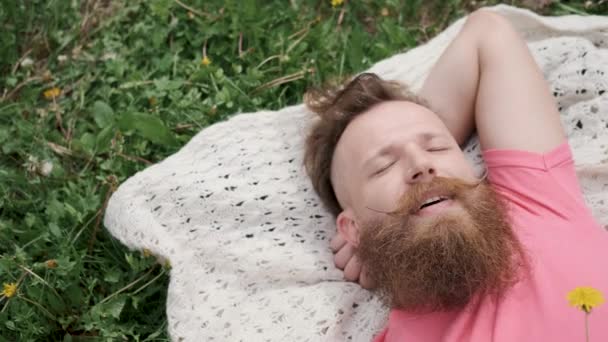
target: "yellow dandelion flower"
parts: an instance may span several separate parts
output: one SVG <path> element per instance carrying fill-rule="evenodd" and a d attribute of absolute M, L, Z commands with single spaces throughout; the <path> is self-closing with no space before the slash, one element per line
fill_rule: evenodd
<path fill-rule="evenodd" d="M 604 303 L 603 294 L 598 290 L 591 287 L 578 287 L 568 293 L 567 298 L 571 306 L 576 307 L 582 310 L 587 313 L 590 313 L 593 308 L 600 305 Z"/>
<path fill-rule="evenodd" d="M 50 269 L 56 268 L 58 265 L 56 260 L 54 259 L 50 259 L 45 262 L 46 267 Z"/>
<path fill-rule="evenodd" d="M 56 87 L 54 87 L 44 91 L 43 95 L 47 100 L 51 100 L 59 96 L 61 92 L 60 88 Z"/>
<path fill-rule="evenodd" d="M 206 56 L 204 56 L 201 61 L 201 63 L 203 66 L 207 66 L 211 64 L 211 60 Z"/>
<path fill-rule="evenodd" d="M 331 0 L 331 6 L 334 7 L 334 8 L 343 4 L 344 0 Z"/>
<path fill-rule="evenodd" d="M 1 294 L 8 298 L 12 297 L 16 294 L 17 290 L 17 284 L 15 283 L 4 283 L 3 286 L 3 292 L 2 290 Z"/>

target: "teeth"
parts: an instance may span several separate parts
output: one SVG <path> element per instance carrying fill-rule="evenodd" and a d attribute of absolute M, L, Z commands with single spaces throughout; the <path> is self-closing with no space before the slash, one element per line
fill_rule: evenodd
<path fill-rule="evenodd" d="M 433 197 L 426 200 L 422 205 L 423 205 L 433 202 L 444 199 L 447 199 L 444 197 L 436 196 L 438 197 Z"/>
<path fill-rule="evenodd" d="M 433 202 L 438 201 L 442 198 L 440 197 L 432 197 L 422 203 L 422 205 L 426 205 L 425 204 Z"/>

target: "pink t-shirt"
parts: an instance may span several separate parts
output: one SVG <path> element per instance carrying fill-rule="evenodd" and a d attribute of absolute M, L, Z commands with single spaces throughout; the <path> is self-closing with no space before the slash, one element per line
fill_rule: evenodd
<path fill-rule="evenodd" d="M 460 311 L 417 315 L 400 310 L 391 310 L 386 328 L 374 338 L 374 342 L 417 341 L 465 341 L 484 342 L 545 341 L 560 342 L 585 341 L 585 313 L 577 308 L 571 307 L 567 299 L 567 294 L 576 287 L 589 286 L 599 290 L 608 298 L 608 233 L 596 222 L 584 201 L 576 175 L 569 145 L 565 142 L 547 154 L 540 154 L 516 150 L 485 150 L 483 154 L 489 173 L 489 181 L 508 204 L 511 221 L 518 237 L 527 251 L 531 266 L 531 276 L 524 279 L 511 288 L 504 297 L 498 300 L 488 297 Z M 588 317 L 590 342 L 608 342 L 608 302 L 593 309 Z"/>

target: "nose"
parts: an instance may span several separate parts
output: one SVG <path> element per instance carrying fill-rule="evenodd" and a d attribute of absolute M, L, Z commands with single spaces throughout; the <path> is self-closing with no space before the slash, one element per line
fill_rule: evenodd
<path fill-rule="evenodd" d="M 437 173 L 430 157 L 425 151 L 419 148 L 415 147 L 410 149 L 410 153 L 411 167 L 407 176 L 408 183 L 425 182 L 430 182 L 435 177 Z"/>

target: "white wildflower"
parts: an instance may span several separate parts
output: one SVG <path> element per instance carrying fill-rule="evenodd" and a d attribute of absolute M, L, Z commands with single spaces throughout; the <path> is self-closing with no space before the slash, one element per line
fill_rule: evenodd
<path fill-rule="evenodd" d="M 37 107 L 36 112 L 40 117 L 41 118 L 46 118 L 48 114 L 48 110 L 43 108 L 38 108 Z"/>
<path fill-rule="evenodd" d="M 105 61 L 109 60 L 113 60 L 116 59 L 117 55 L 115 52 L 107 52 L 100 58 Z"/>
<path fill-rule="evenodd" d="M 31 58 L 27 57 L 21 61 L 20 66 L 24 68 L 27 68 L 33 65 L 34 63 L 34 62 Z"/>
<path fill-rule="evenodd" d="M 46 160 L 39 164 L 39 172 L 41 175 L 46 177 L 49 176 L 53 169 L 53 164 L 51 161 L 47 160 Z"/>
<path fill-rule="evenodd" d="M 30 155 L 29 155 L 27 160 L 23 165 L 28 172 L 31 173 L 33 173 L 37 171 L 38 165 L 39 162 L 37 157 Z"/>

